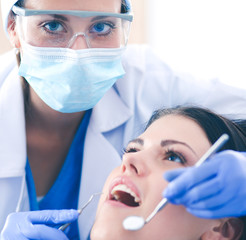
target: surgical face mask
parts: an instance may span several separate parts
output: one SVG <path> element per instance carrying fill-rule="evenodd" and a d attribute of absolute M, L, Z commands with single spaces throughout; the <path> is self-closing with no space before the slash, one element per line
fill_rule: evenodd
<path fill-rule="evenodd" d="M 96 104 L 113 85 L 117 79 L 121 78 L 125 73 L 121 61 L 121 56 L 125 48 L 91 49 L 76 50 L 65 48 L 44 48 L 31 46 L 26 43 L 22 43 L 21 63 L 19 69 L 19 75 L 24 77 L 41 99 L 54 110 L 65 113 L 70 113 L 84 111 L 94 107 Z"/>

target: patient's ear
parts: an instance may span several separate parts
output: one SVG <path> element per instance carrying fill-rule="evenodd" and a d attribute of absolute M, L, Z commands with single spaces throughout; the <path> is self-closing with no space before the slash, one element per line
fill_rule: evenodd
<path fill-rule="evenodd" d="M 221 219 L 221 221 L 219 225 L 214 227 L 214 228 L 204 233 L 201 237 L 202 240 L 239 240 L 242 234 L 243 234 L 243 230 L 244 226 L 242 220 L 241 220 L 238 218 L 224 218 L 226 219 Z"/>

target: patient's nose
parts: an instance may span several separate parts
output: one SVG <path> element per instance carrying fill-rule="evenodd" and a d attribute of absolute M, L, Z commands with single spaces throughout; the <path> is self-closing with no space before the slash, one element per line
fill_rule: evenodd
<path fill-rule="evenodd" d="M 140 151 L 141 152 L 138 152 L 128 153 L 123 156 L 123 159 L 121 168 L 122 172 L 135 175 L 142 176 L 146 175 L 148 173 L 148 169 L 143 158 L 144 158 L 144 153 Z"/>

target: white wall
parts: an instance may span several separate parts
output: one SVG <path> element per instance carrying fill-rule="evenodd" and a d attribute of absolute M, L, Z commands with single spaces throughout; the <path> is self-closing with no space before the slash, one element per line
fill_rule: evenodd
<path fill-rule="evenodd" d="M 180 71 L 191 73 L 192 75 L 207 78 L 217 77 L 230 84 L 235 84 L 246 88 L 246 0 L 148 0 L 148 41 L 157 51 L 164 60 L 173 68 Z"/>

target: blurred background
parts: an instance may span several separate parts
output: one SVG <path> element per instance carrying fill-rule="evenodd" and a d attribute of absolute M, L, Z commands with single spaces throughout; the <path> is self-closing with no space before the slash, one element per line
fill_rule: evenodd
<path fill-rule="evenodd" d="M 228 84 L 246 88 L 246 0 L 132 0 L 134 16 L 134 22 L 131 30 L 130 43 L 145 44 L 149 44 L 154 50 L 173 70 L 190 74 L 196 77 L 204 79 L 217 78 Z M 1 22 L 0 35 L 0 54 L 12 49 L 4 35 Z"/>

